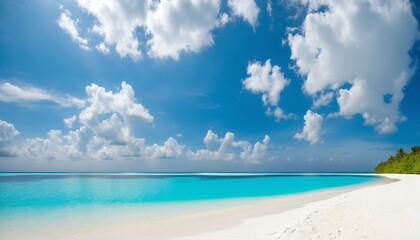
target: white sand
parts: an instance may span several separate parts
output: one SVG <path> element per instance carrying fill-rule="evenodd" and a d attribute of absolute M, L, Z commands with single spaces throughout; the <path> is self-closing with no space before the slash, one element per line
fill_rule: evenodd
<path fill-rule="evenodd" d="M 374 181 L 374 182 L 343 187 L 315 191 L 278 197 L 272 197 L 241 199 L 215 201 L 207 201 L 185 204 L 183 211 L 177 213 L 171 217 L 159 218 L 154 220 L 144 221 L 135 220 L 133 217 L 142 213 L 133 209 L 133 215 L 130 215 L 132 220 L 128 220 L 127 215 L 123 214 L 117 213 L 114 220 L 111 224 L 94 224 L 88 223 L 84 229 L 72 230 L 65 226 L 61 229 L 57 229 L 58 233 L 53 237 L 46 236 L 45 231 L 41 231 L 40 239 L 149 239 L 195 239 L 196 237 L 202 239 L 228 239 L 233 238 L 244 239 L 245 237 L 240 227 L 244 219 L 252 219 L 263 216 L 267 216 L 277 213 L 283 212 L 301 207 L 308 203 L 330 198 L 352 190 L 370 186 L 382 184 L 389 181 Z M 263 221 L 257 230 L 265 236 L 268 231 L 275 228 L 275 225 L 271 226 L 270 222 Z M 229 235 L 230 229 L 234 230 L 233 235 Z M 198 235 L 205 233 L 213 233 L 217 234 L 214 236 L 211 234 Z M 26 231 L 24 235 L 28 236 Z M 16 234 L 13 239 L 16 239 Z"/>
<path fill-rule="evenodd" d="M 228 229 L 191 236 L 183 239 L 420 239 L 420 175 L 384 174 L 389 178 L 399 180 L 388 184 L 372 186 L 352 191 L 324 200 L 311 203 L 299 208 L 278 214 L 246 219 L 239 225 Z"/>
<path fill-rule="evenodd" d="M 376 181 L 372 183 L 323 190 L 287 196 L 256 199 L 246 199 L 229 201 L 225 200 L 210 206 L 206 202 L 185 206 L 180 214 L 144 222 L 140 220 L 144 218 L 142 210 L 133 209 L 128 212 L 105 213 L 101 216 L 93 215 L 91 219 L 76 219 L 70 224 L 63 221 L 58 222 L 52 226 L 50 221 L 40 223 L 36 230 L 26 228 L 17 230 L 0 228 L 0 239 L 7 239 L 185 239 L 199 239 L 203 240 L 214 239 L 328 239 L 420 239 L 420 175 L 394 175 L 386 174 L 385 176 L 395 181 Z M 73 222 L 78 222 L 76 228 Z M 161 211 L 167 211 L 162 207 Z"/>

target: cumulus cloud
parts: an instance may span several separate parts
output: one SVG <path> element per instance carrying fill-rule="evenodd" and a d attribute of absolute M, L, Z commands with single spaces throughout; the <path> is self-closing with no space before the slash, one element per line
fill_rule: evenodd
<path fill-rule="evenodd" d="M 250 91 L 255 94 L 262 94 L 262 100 L 264 104 L 267 108 L 266 113 L 268 115 L 274 115 L 278 121 L 282 119 L 289 119 L 295 116 L 292 114 L 285 114 L 284 112 L 278 105 L 280 98 L 280 94 L 284 89 L 290 82 L 290 80 L 286 79 L 281 71 L 280 67 L 276 65 L 272 66 L 270 61 L 272 60 L 268 59 L 263 66 L 261 62 L 255 61 L 249 63 L 247 69 L 247 74 L 250 76 L 243 80 L 243 84 L 244 88 Z"/>
<path fill-rule="evenodd" d="M 135 61 L 139 60 L 143 55 L 144 50 L 151 58 L 170 58 L 178 60 L 181 53 L 198 52 L 214 44 L 213 30 L 221 27 L 233 20 L 232 16 L 242 17 L 255 29 L 258 19 L 259 9 L 254 0 L 239 1 L 235 0 L 229 0 L 228 5 L 233 16 L 221 12 L 221 0 L 204 0 L 200 1 L 194 0 L 145 0 L 141 1 L 131 0 L 110 0 L 106 1 L 84 0 L 77 0 L 77 5 L 86 13 L 94 17 L 95 21 L 87 32 L 100 35 L 102 39 L 94 47 L 103 54 L 109 54 L 114 48 L 121 58 L 130 57 Z M 78 42 L 81 47 L 89 50 L 88 40 L 80 36 L 77 28 L 78 20 L 71 20 L 71 13 L 64 9 L 58 22 L 61 28 L 68 32 L 74 41 Z"/>
<path fill-rule="evenodd" d="M 149 123 L 153 121 L 153 117 L 149 112 L 142 104 L 138 103 L 135 97 L 134 91 L 130 85 L 123 81 L 119 92 L 106 91 L 106 89 L 95 84 L 86 87 L 87 100 L 86 98 L 87 106 L 79 113 L 79 122 L 94 133 L 92 134 L 108 144 L 115 145 L 124 145 L 129 143 L 132 139 L 131 122 L 140 120 Z M 110 116 L 110 117 L 104 119 L 104 116 Z"/>
<path fill-rule="evenodd" d="M 322 94 L 315 99 L 314 98 L 313 104 L 313 108 L 319 108 L 319 107 L 327 105 L 332 101 L 334 97 L 334 93 L 332 92 L 327 92 L 329 93 Z"/>
<path fill-rule="evenodd" d="M 150 56 L 161 58 L 170 57 L 174 59 L 178 59 L 181 52 L 198 52 L 204 47 L 209 46 L 213 44 L 213 38 L 211 30 L 218 25 L 218 15 L 220 7 L 220 1 L 209 0 L 197 1 L 175 0 L 171 1 L 167 0 L 162 0 L 148 16 L 147 23 L 147 32 L 152 36 L 148 43 L 150 48 L 149 53 Z"/>
<path fill-rule="evenodd" d="M 257 142 L 253 145 L 247 141 L 236 141 L 234 133 L 227 132 L 224 137 L 220 138 L 213 131 L 209 130 L 203 140 L 204 144 L 206 145 L 206 149 L 198 149 L 197 151 L 187 150 L 187 157 L 193 160 L 221 160 L 230 161 L 240 159 L 247 163 L 251 163 L 255 164 L 261 162 L 266 153 L 270 139 L 266 134 L 262 142 Z"/>
<path fill-rule="evenodd" d="M 305 18 L 300 33 L 289 34 L 288 39 L 291 50 L 291 58 L 295 60 L 298 72 L 305 78 L 303 88 L 306 93 L 314 97 L 314 108 L 325 103 L 331 95 L 318 96 L 326 91 L 331 90 L 336 92 L 336 99 L 339 106 L 339 112 L 332 115 L 348 117 L 359 114 L 363 117 L 366 125 L 372 125 L 380 133 L 391 133 L 397 130 L 397 123 L 405 119 L 399 111 L 399 105 L 404 95 L 403 91 L 414 71 L 411 64 L 412 60 L 409 54 L 414 42 L 419 39 L 418 23 L 413 15 L 410 0 L 388 0 L 384 1 L 372 0 L 310 0 L 302 2 L 309 5 L 309 12 Z M 388 95 L 389 101 L 385 100 Z"/>
<path fill-rule="evenodd" d="M 71 117 L 63 119 L 63 121 L 66 127 L 69 128 L 73 128 L 73 125 L 77 119 L 77 117 L 78 116 L 74 115 Z"/>
<path fill-rule="evenodd" d="M 255 163 L 253 164 L 260 163 L 263 159 L 263 158 L 266 154 L 267 150 L 270 139 L 271 138 L 267 135 L 266 134 L 262 142 L 257 141 L 253 146 L 249 143 L 245 141 L 240 141 L 233 145 L 242 147 L 243 151 L 240 152 L 240 158 L 244 160 L 245 162 L 250 163 Z"/>
<path fill-rule="evenodd" d="M 86 87 L 87 99 L 86 98 L 87 105 L 81 112 L 79 115 L 80 122 L 88 126 L 92 126 L 98 123 L 99 116 L 104 114 L 115 113 L 122 117 L 124 121 L 128 122 L 129 120 L 133 118 L 147 122 L 153 122 L 153 117 L 144 106 L 136 101 L 134 91 L 130 85 L 123 81 L 121 84 L 121 90 L 115 94 L 111 91 L 104 90 L 106 89 L 95 84 Z"/>
<path fill-rule="evenodd" d="M 77 31 L 78 20 L 74 20 L 70 17 L 72 17 L 71 12 L 67 10 L 62 7 L 59 7 L 64 11 L 60 14 L 60 18 L 58 20 L 58 24 L 65 32 L 69 34 L 74 42 L 77 42 L 82 49 L 89 50 L 88 44 L 88 40 L 87 39 L 80 36 L 78 30 Z"/>
<path fill-rule="evenodd" d="M 217 24 L 217 27 L 221 27 L 227 24 L 228 23 L 232 20 L 229 16 L 228 14 L 224 13 L 222 13 L 219 17 Z"/>
<path fill-rule="evenodd" d="M 139 41 L 136 32 L 137 28 L 144 26 L 151 1 L 135 1 L 125 0 L 121 1 L 117 0 L 102 1 L 88 0 L 78 0 L 78 5 L 87 12 L 96 18 L 96 22 L 92 29 L 93 32 L 99 34 L 104 38 L 104 42 L 98 45 L 97 49 L 107 54 L 107 46 L 114 46 L 117 53 L 122 57 L 130 56 L 132 59 L 137 60 L 141 57 L 141 53 L 139 50 Z"/>
<path fill-rule="evenodd" d="M 11 142 L 12 139 L 19 134 L 19 131 L 15 129 L 14 125 L 9 123 L 5 121 L 0 120 L 0 157 L 8 157 L 16 155 L 16 149 L 14 146 Z"/>
<path fill-rule="evenodd" d="M 85 103 L 84 100 L 79 99 L 75 97 L 67 95 L 64 97 L 57 94 L 52 93 L 42 89 L 30 86 L 19 86 L 12 84 L 8 82 L 3 82 L 5 83 L 0 83 L 0 101 L 5 102 L 16 102 L 20 103 L 24 102 L 47 101 L 54 102 L 64 107 L 83 107 Z"/>
<path fill-rule="evenodd" d="M 94 47 L 100 52 L 106 55 L 110 53 L 110 50 L 108 46 L 103 42 L 102 42 Z"/>
<path fill-rule="evenodd" d="M 228 5 L 231 10 L 233 15 L 236 16 L 243 18 L 243 20 L 247 22 L 255 29 L 258 19 L 258 15 L 260 10 L 256 4 L 254 0 L 228 0 Z"/>
<path fill-rule="evenodd" d="M 88 141 L 83 141 L 85 140 L 83 134 L 86 130 L 86 128 L 81 128 L 80 130 L 70 131 L 68 135 L 63 136 L 60 130 L 50 130 L 47 134 L 47 138 L 43 138 L 39 137 L 35 138 L 30 138 L 26 139 L 20 148 L 21 150 L 18 156 L 30 159 L 58 159 L 62 160 L 75 159 L 81 159 L 88 158 L 81 149 L 86 149 Z"/>
<path fill-rule="evenodd" d="M 58 130 L 50 130 L 47 134 L 47 138 L 27 138 L 21 147 L 20 156 L 25 158 L 66 160 L 71 159 L 115 159 L 137 157 L 148 159 L 177 157 L 183 153 L 184 145 L 179 144 L 173 137 L 168 138 L 163 145 L 154 144 L 147 146 L 145 138 L 140 138 L 134 135 L 133 123 L 141 121 L 148 123 L 153 122 L 153 117 L 145 107 L 136 100 L 132 87 L 128 84 L 122 81 L 121 88 L 118 92 L 107 91 L 102 87 L 95 84 L 86 87 L 86 95 L 87 93 L 86 105 L 81 111 L 78 117 L 74 116 L 64 119 L 64 122 L 67 127 L 72 128 L 74 123 L 78 120 L 80 124 L 80 128 L 64 133 Z"/>
<path fill-rule="evenodd" d="M 145 150 L 147 155 L 148 155 L 152 158 L 172 158 L 181 155 L 185 146 L 178 143 L 174 138 L 170 137 L 169 137 L 167 141 L 161 146 L 155 144 L 148 146 L 146 146 Z"/>
<path fill-rule="evenodd" d="M 149 56 L 156 58 L 172 58 L 177 60 L 182 52 L 200 52 L 203 48 L 213 45 L 213 39 L 212 30 L 218 27 L 225 25 L 230 20 L 228 15 L 224 13 L 220 15 L 220 0 L 205 0 L 201 1 L 191 0 L 167 0 L 155 1 L 147 0 L 143 1 L 125 0 L 121 1 L 117 0 L 102 1 L 86 0 L 78 0 L 78 6 L 91 15 L 95 17 L 96 22 L 92 28 L 92 32 L 101 35 L 104 41 L 96 45 L 96 49 L 105 54 L 109 54 L 111 46 L 115 46 L 115 50 L 122 58 L 128 56 L 135 60 L 139 60 L 142 56 L 141 45 L 145 46 Z"/>
<path fill-rule="evenodd" d="M 323 119 L 322 115 L 319 114 L 311 111 L 312 110 L 308 110 L 304 117 L 305 122 L 304 124 L 303 131 L 300 133 L 296 133 L 294 136 L 295 139 L 304 140 L 308 141 L 312 144 L 314 144 L 322 142 L 321 135 L 322 125 Z"/>

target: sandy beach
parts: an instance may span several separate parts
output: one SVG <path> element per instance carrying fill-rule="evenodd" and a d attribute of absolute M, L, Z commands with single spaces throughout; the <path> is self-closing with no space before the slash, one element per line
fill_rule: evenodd
<path fill-rule="evenodd" d="M 37 223 L 29 224 L 30 228 L 22 228 L 13 230 L 0 229 L 0 236 L 4 239 L 174 239 L 200 239 L 204 240 L 211 239 L 420 239 L 420 231 L 420 175 L 397 175 L 385 174 L 383 179 L 368 183 L 276 197 L 240 199 L 192 203 L 180 205 L 176 214 L 169 213 L 172 208 L 161 208 L 161 216 L 145 221 L 139 220 L 144 218 L 144 212 L 134 207 L 121 211 L 89 215 L 80 214 L 91 218 L 80 217 L 64 220 L 51 225 L 51 221 L 42 222 L 41 216 L 35 219 Z"/>
<path fill-rule="evenodd" d="M 299 208 L 277 214 L 243 220 L 239 225 L 225 230 L 192 236 L 187 239 L 420 239 L 420 175 L 383 174 L 383 176 L 397 181 L 382 185 L 371 186 L 340 194 L 334 197 L 324 200 L 313 202 Z"/>

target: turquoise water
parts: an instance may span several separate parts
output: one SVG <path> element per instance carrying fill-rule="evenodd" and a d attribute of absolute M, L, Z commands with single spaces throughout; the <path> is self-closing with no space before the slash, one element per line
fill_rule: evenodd
<path fill-rule="evenodd" d="M 34 173 L 30 174 L 22 173 L 1 173 L 0 178 L 0 212 L 27 208 L 34 209 L 54 208 L 78 206 L 109 205 L 114 206 L 130 204 L 144 204 L 163 203 L 208 200 L 276 196 L 278 195 L 291 194 L 323 189 L 364 183 L 374 181 L 379 178 L 374 176 L 342 175 L 330 174 L 326 175 L 310 174 L 303 175 L 299 174 L 217 174 L 206 173 L 184 174 L 152 174 L 130 173 L 121 174 L 73 173 Z"/>

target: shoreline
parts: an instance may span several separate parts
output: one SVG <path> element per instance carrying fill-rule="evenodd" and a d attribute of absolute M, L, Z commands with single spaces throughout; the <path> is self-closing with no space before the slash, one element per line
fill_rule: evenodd
<path fill-rule="evenodd" d="M 389 183 L 394 181 L 387 178 L 383 178 L 372 182 L 341 187 L 324 189 L 296 194 L 268 197 L 225 200 L 220 200 L 220 205 L 214 209 L 209 209 L 204 206 L 204 212 L 194 212 L 187 214 L 176 215 L 163 220 L 159 219 L 145 222 L 134 221 L 130 222 L 125 221 L 111 227 L 113 228 L 99 227 L 76 233 L 58 238 L 59 239 L 118 239 L 118 238 L 131 239 L 230 239 L 230 237 L 225 238 L 225 232 L 240 227 L 244 221 L 286 212 L 291 210 L 300 208 L 307 204 L 331 198 L 340 194 L 360 189 L 372 187 Z M 238 239 L 244 239 L 243 234 L 239 233 Z M 214 233 L 221 233 L 220 237 L 213 236 Z M 206 201 L 201 203 L 206 205 Z M 252 237 L 249 239 L 256 239 Z"/>
<path fill-rule="evenodd" d="M 380 179 L 366 183 L 294 194 L 269 197 L 221 200 L 209 202 L 205 201 L 193 204 L 179 204 L 178 211 L 166 212 L 161 216 L 154 219 L 141 220 L 141 211 L 133 207 L 115 212 L 116 216 L 111 212 L 86 220 L 77 227 L 63 220 L 55 229 L 34 229 L 24 232 L 16 231 L 11 234 L 0 233 L 3 239 L 279 239 L 299 239 L 309 237 L 302 235 L 296 237 L 296 225 L 299 221 L 304 223 L 305 218 L 317 210 L 312 208 L 327 208 L 326 206 L 334 206 L 337 198 L 341 199 L 355 192 L 364 191 L 370 192 L 379 187 L 392 185 L 399 179 L 385 175 Z M 322 205 L 317 207 L 310 207 L 318 204 Z M 377 176 L 376 174 L 360 174 Z M 161 211 L 169 210 L 163 207 Z"/>
<path fill-rule="evenodd" d="M 310 202 L 301 207 L 278 213 L 269 214 L 264 216 L 245 219 L 238 225 L 224 230 L 192 235 L 184 239 L 314 239 L 420 239 L 420 214 L 420 175 L 390 174 L 378 174 L 383 177 L 390 180 L 388 183 L 376 184 L 366 186 L 345 191 L 325 199 Z"/>

